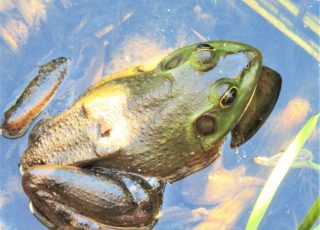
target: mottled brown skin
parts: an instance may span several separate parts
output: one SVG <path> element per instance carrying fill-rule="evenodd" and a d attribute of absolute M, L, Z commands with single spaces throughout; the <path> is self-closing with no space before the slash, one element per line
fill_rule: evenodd
<path fill-rule="evenodd" d="M 45 225 L 64 228 L 87 229 L 116 229 L 120 227 L 129 229 L 150 228 L 155 224 L 162 201 L 162 195 L 165 183 L 176 181 L 209 165 L 220 155 L 220 149 L 228 132 L 234 128 L 250 105 L 258 84 L 262 67 L 262 57 L 258 50 L 245 44 L 227 41 L 214 41 L 198 44 L 179 49 L 167 56 L 154 70 L 107 78 L 93 86 L 68 110 L 53 118 L 42 122 L 35 127 L 30 136 L 28 148 L 21 159 L 21 169 L 23 173 L 23 186 L 33 205 L 35 214 Z"/>

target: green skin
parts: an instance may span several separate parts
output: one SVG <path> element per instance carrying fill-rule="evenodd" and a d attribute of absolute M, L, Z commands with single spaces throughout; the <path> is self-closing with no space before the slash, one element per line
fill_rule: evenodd
<path fill-rule="evenodd" d="M 23 173 L 23 187 L 31 201 L 33 211 L 40 221 L 49 227 L 92 229 L 116 229 L 120 227 L 130 229 L 149 229 L 155 224 L 161 207 L 163 190 L 166 182 L 172 182 L 185 177 L 211 164 L 220 154 L 220 148 L 226 136 L 237 124 L 247 109 L 256 89 L 262 71 L 262 56 L 258 50 L 246 44 L 227 41 L 214 41 L 188 46 L 175 51 L 163 59 L 155 69 L 149 72 L 144 72 L 103 80 L 90 88 L 70 109 L 51 119 L 40 122 L 32 131 L 27 149 L 21 159 L 20 166 Z"/>

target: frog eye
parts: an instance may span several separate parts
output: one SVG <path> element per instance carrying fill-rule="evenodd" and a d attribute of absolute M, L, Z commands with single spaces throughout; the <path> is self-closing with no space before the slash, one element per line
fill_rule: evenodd
<path fill-rule="evenodd" d="M 163 70 L 170 70 L 176 67 L 180 64 L 183 59 L 183 56 L 181 55 L 176 55 L 174 56 L 163 65 Z"/>
<path fill-rule="evenodd" d="M 228 90 L 227 90 L 220 100 L 220 106 L 222 107 L 226 107 L 232 104 L 235 100 L 237 96 L 237 91 L 236 87 L 232 87 Z"/>
<path fill-rule="evenodd" d="M 203 136 L 207 136 L 213 134 L 217 129 L 217 123 L 216 118 L 209 114 L 204 114 L 206 115 L 203 115 L 196 120 L 194 125 L 194 129 L 197 135 Z"/>
<path fill-rule="evenodd" d="M 202 72 L 206 72 L 214 68 L 215 64 L 215 48 L 210 45 L 206 43 L 201 43 L 197 45 L 196 48 L 193 53 L 192 58 L 192 64 L 194 68 Z"/>

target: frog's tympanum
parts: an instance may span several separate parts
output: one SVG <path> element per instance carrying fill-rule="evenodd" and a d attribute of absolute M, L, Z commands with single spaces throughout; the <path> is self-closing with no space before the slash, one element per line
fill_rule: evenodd
<path fill-rule="evenodd" d="M 258 50 L 246 44 L 227 41 L 211 41 L 181 48 L 168 55 L 153 70 L 143 70 L 139 68 L 105 78 L 88 89 L 71 108 L 55 117 L 40 121 L 33 129 L 29 138 L 29 145 L 21 159 L 20 165 L 23 175 L 22 182 L 24 190 L 30 199 L 33 211 L 40 221 L 50 228 L 75 229 L 151 229 L 159 216 L 165 184 L 181 179 L 211 164 L 220 154 L 220 148 L 229 132 L 232 134 L 231 147 L 238 147 L 254 135 L 268 117 L 276 102 L 280 91 L 281 77 L 274 71 L 262 65 L 262 56 Z"/>

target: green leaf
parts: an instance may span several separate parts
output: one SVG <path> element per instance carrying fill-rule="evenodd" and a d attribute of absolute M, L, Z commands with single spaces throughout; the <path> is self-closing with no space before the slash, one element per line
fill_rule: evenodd
<path fill-rule="evenodd" d="M 318 225 L 312 230 L 320 230 L 320 225 Z"/>
<path fill-rule="evenodd" d="M 300 230 L 311 229 L 311 228 L 316 221 L 319 217 L 320 213 L 320 196 L 319 196 L 316 201 L 315 201 L 305 217 L 302 221 L 298 228 L 298 230 Z"/>
<path fill-rule="evenodd" d="M 273 170 L 261 192 L 255 204 L 252 212 L 247 223 L 246 230 L 253 230 L 257 229 L 262 219 L 274 196 L 279 186 L 289 169 L 291 165 L 294 161 L 296 157 L 299 153 L 315 127 L 316 127 L 320 114 L 317 114 L 309 119 L 308 121 L 300 131 L 291 143 L 283 154 L 278 163 Z"/>

